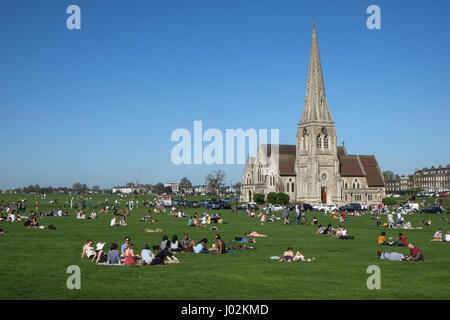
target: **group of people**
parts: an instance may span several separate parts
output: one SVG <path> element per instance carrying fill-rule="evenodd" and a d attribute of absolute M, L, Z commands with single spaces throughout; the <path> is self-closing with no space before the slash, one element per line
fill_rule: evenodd
<path fill-rule="evenodd" d="M 330 235 L 333 239 L 348 240 L 353 240 L 355 236 L 349 235 L 347 228 L 345 226 L 339 225 L 338 228 L 333 228 L 332 224 L 330 223 L 325 227 L 322 225 L 318 225 L 318 227 L 316 233 L 318 235 Z"/>
<path fill-rule="evenodd" d="M 445 235 L 443 235 L 443 231 L 442 228 L 439 228 L 434 234 L 432 239 L 430 240 L 433 241 L 437 241 L 450 242 L 450 231 L 449 229 Z"/>

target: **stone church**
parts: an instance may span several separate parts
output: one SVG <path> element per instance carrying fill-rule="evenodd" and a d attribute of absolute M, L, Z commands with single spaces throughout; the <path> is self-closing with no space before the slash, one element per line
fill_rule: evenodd
<path fill-rule="evenodd" d="M 380 203 L 385 194 L 385 185 L 382 172 L 374 155 L 349 155 L 344 146 L 337 146 L 336 127 L 327 103 L 319 52 L 316 28 L 314 24 L 313 29 L 306 92 L 303 112 L 297 128 L 296 145 L 260 145 L 255 157 L 248 157 L 243 176 L 242 195 L 242 201 L 253 201 L 254 194 L 260 193 L 266 195 L 271 192 L 283 192 L 289 195 L 291 202 L 305 202 L 311 204 L 321 203 L 330 204 L 358 203 L 365 204 Z"/>

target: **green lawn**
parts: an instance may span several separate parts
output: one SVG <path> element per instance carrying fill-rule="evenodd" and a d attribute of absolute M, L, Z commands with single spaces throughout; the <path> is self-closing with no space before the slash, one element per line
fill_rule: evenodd
<path fill-rule="evenodd" d="M 187 231 L 195 241 L 205 237 L 212 242 L 216 233 L 208 228 L 187 228 L 187 220 L 157 214 L 158 223 L 148 224 L 138 221 L 147 209 L 140 207 L 127 219 L 128 227 L 122 228 L 109 227 L 110 215 L 105 215 L 96 220 L 76 220 L 74 216 L 41 218 L 41 224 L 56 224 L 57 230 L 27 230 L 19 223 L 0 222 L 0 227 L 7 231 L 6 236 L 0 237 L 0 299 L 450 299 L 450 243 L 429 242 L 438 226 L 446 230 L 450 229 L 449 221 L 440 220 L 441 216 L 432 216 L 433 226 L 404 232 L 414 244 L 423 249 L 426 257 L 425 262 L 413 263 L 385 262 L 379 261 L 375 254 L 377 250 L 376 238 L 380 231 L 367 216 L 350 218 L 347 227 L 356 240 L 333 240 L 325 236 L 315 236 L 316 226 L 283 225 L 279 223 L 261 225 L 258 220 L 249 218 L 243 213 L 221 212 L 227 224 L 218 225 L 218 231 L 227 242 L 235 236 L 253 230 L 268 234 L 268 238 L 258 239 L 254 251 L 241 251 L 221 256 L 213 255 L 179 254 L 180 264 L 157 267 L 101 267 L 80 258 L 81 249 L 86 239 L 91 238 L 96 242 L 106 242 L 108 247 L 112 242 L 122 243 L 123 238 L 129 235 L 139 252 L 145 243 L 159 244 L 162 234 L 143 232 L 145 227 L 162 228 L 165 234 L 182 236 Z M 268 259 L 274 255 L 280 255 L 288 245 L 308 256 L 315 256 L 316 260 L 311 263 L 281 263 Z M 67 290 L 66 285 L 66 267 L 78 264 L 81 268 L 81 290 Z M 367 290 L 367 267 L 374 264 L 381 267 L 381 290 Z M 332 220 L 319 213 L 308 213 L 309 219 L 315 214 L 323 225 Z M 416 225 L 427 215 L 416 215 L 406 217 Z M 23 197 L 17 196 L 0 195 L 0 199 L 7 201 Z M 48 201 L 56 197 L 50 195 L 46 201 L 40 200 L 41 207 L 50 207 Z M 92 204 L 104 200 L 106 196 L 96 196 L 88 203 Z M 405 248 L 387 246 L 388 250 L 407 252 Z M 68 196 L 58 196 L 59 203 L 64 203 Z M 387 230 L 388 236 L 396 236 L 398 231 Z M 29 209 L 34 202 L 30 196 Z M 195 209 L 187 209 L 187 213 L 193 213 Z M 111 203 L 114 197 L 108 196 Z"/>

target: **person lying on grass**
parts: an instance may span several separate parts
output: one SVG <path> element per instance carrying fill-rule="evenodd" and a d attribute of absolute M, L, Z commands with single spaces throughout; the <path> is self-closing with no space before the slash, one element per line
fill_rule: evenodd
<path fill-rule="evenodd" d="M 281 262 L 296 262 L 301 261 L 310 262 L 316 259 L 315 258 L 315 257 L 307 259 L 302 253 L 298 251 L 294 254 L 293 248 L 289 247 L 284 252 L 282 256 L 279 260 Z"/>
<path fill-rule="evenodd" d="M 378 250 L 377 255 L 380 259 L 381 260 L 394 261 L 405 261 L 407 260 L 407 256 L 401 253 L 396 252 L 379 251 Z"/>
<path fill-rule="evenodd" d="M 246 237 L 236 236 L 232 242 L 233 243 L 245 244 L 248 243 L 256 243 L 256 239 L 248 237 Z"/>
<path fill-rule="evenodd" d="M 253 232 L 249 232 L 245 234 L 246 236 L 255 237 L 267 237 L 267 235 L 265 234 L 261 234 L 255 231 L 251 231 Z"/>

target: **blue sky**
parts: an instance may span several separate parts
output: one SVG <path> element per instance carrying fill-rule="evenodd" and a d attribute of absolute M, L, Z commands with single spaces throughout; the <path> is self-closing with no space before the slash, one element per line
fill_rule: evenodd
<path fill-rule="evenodd" d="M 171 163 L 170 154 L 174 143 L 169 140 L 175 128 L 193 129 L 193 120 L 202 120 L 204 128 L 279 128 L 281 143 L 294 143 L 297 123 L 303 106 L 312 21 L 316 20 L 328 102 L 337 127 L 338 142 L 344 141 L 349 153 L 376 154 L 383 170 L 389 169 L 401 174 L 412 173 L 415 168 L 450 163 L 450 26 L 448 1 L 390 1 L 184 0 L 110 1 L 98 0 L 46 1 L 0 0 L 0 112 L 1 126 L 0 189 L 38 183 L 42 186 L 70 185 L 77 181 L 106 187 L 137 180 L 143 183 L 177 181 L 185 175 L 195 183 L 202 183 L 206 174 L 219 167 L 227 172 L 227 183 L 240 181 L 243 166 L 176 166 Z M 71 4 L 80 5 L 82 13 L 82 31 L 69 31 L 66 27 L 66 7 Z M 371 4 L 380 5 L 382 12 L 382 30 L 366 29 L 366 8 Z"/>

